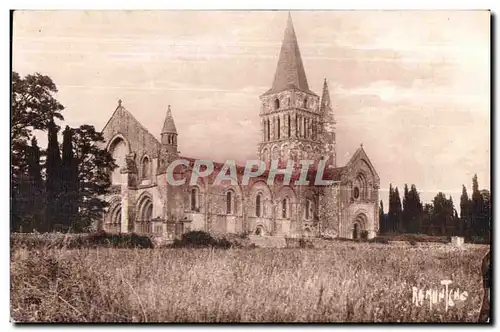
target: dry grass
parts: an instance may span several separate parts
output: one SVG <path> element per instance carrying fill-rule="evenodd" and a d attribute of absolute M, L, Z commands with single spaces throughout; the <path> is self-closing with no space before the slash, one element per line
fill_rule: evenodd
<path fill-rule="evenodd" d="M 396 247 L 380 244 L 332 243 L 325 248 L 317 249 L 125 249 L 33 250 L 19 249 L 13 250 L 11 261 L 11 315 L 15 321 L 88 322 L 382 322 L 424 322 L 475 321 L 479 312 L 482 293 L 479 266 L 487 246 L 473 246 L 452 250 L 448 247 Z M 428 288 L 440 287 L 439 282 L 444 279 L 453 280 L 452 286 L 468 291 L 469 296 L 462 306 L 449 308 L 446 313 L 443 304 L 430 310 L 428 304 L 417 308 L 412 303 L 412 287 Z"/>

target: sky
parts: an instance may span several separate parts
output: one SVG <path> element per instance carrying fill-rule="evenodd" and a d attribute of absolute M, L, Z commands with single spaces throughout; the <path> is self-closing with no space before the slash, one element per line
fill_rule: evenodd
<path fill-rule="evenodd" d="M 172 110 L 178 132 L 179 149 L 184 156 L 213 159 L 217 161 L 257 159 L 257 145 L 260 141 L 259 96 L 270 88 L 273 80 L 288 13 L 284 11 L 20 11 L 14 13 L 13 32 L 13 70 L 23 75 L 37 72 L 51 76 L 58 88 L 57 98 L 64 106 L 65 125 L 94 124 L 100 131 L 116 108 L 118 99 L 154 136 L 159 137 L 168 104 Z M 477 173 L 480 188 L 490 189 L 490 15 L 487 11 L 292 11 L 292 18 L 310 88 L 321 96 L 323 80 L 327 78 L 337 123 L 337 153 L 339 166 L 345 164 L 362 143 L 381 180 L 381 197 L 386 208 L 389 183 L 399 188 L 401 195 L 405 183 L 416 185 L 424 202 L 430 202 L 439 190 L 453 197 L 457 211 L 463 183 L 470 194 L 473 175 Z"/>

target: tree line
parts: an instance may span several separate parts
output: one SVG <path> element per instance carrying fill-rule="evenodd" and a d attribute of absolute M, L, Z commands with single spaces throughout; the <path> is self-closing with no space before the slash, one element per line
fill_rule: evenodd
<path fill-rule="evenodd" d="M 66 126 L 62 133 L 62 144 L 58 143 L 61 128 L 56 121 L 65 121 L 63 116 L 64 106 L 56 100 L 57 87 L 49 76 L 36 73 L 21 77 L 17 72 L 12 72 L 11 99 L 11 232 L 22 231 L 35 231 L 44 232 L 57 230 L 79 232 L 87 230 L 96 219 L 100 217 L 107 204 L 101 197 L 110 186 L 110 173 L 116 166 L 110 154 L 99 146 L 104 140 L 102 134 L 96 131 L 94 126 L 86 124 L 73 128 Z M 45 133 L 48 139 L 46 150 L 39 147 L 34 131 Z"/>
<path fill-rule="evenodd" d="M 463 185 L 460 203 L 460 215 L 457 214 L 451 195 L 448 199 L 445 194 L 441 192 L 437 193 L 432 202 L 424 204 L 420 201 L 420 196 L 415 185 L 411 185 L 410 190 L 405 183 L 402 201 L 397 187 L 393 188 L 391 183 L 389 189 L 389 204 L 388 213 L 384 212 L 383 202 L 380 201 L 380 234 L 401 234 L 405 233 L 434 235 L 439 236 L 462 236 L 469 239 L 475 237 L 489 240 L 491 225 L 491 193 L 487 190 L 479 190 L 477 174 L 473 176 L 472 183 L 472 194 L 469 198 L 465 185 Z"/>

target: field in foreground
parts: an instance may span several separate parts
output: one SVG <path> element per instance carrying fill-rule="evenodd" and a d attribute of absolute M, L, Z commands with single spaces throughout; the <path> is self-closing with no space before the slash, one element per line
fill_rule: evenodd
<path fill-rule="evenodd" d="M 455 249 L 449 246 L 425 247 L 400 246 L 360 243 L 336 243 L 327 248 L 319 249 L 121 249 L 32 250 L 20 249 L 13 250 L 11 258 L 11 318 L 17 322 L 49 321 L 54 322 L 458 322 L 473 322 L 477 320 L 482 296 L 480 269 L 481 259 L 488 250 L 488 246 L 468 245 L 463 249 Z M 431 307 L 428 298 L 419 307 L 412 302 L 413 288 L 443 290 L 440 281 L 447 279 L 453 282 L 449 287 L 455 294 L 467 292 L 465 300 L 457 301 L 446 309 L 443 298 Z"/>

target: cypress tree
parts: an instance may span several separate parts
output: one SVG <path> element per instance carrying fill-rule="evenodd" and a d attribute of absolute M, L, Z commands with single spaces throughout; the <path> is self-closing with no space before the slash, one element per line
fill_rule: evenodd
<path fill-rule="evenodd" d="M 396 232 L 397 231 L 401 233 L 405 231 L 404 230 L 402 223 L 402 209 L 401 200 L 397 186 L 394 191 L 394 219 Z"/>
<path fill-rule="evenodd" d="M 45 224 L 43 228 L 44 231 L 48 231 L 53 229 L 54 225 L 60 223 L 59 208 L 59 199 L 61 188 L 61 159 L 58 138 L 58 128 L 52 119 L 48 127 L 48 141 L 46 167 L 46 194 L 47 200 Z"/>
<path fill-rule="evenodd" d="M 395 220 L 394 216 L 395 214 L 394 195 L 394 191 L 392 185 L 393 184 L 390 184 L 389 191 L 389 205 L 387 221 L 387 232 L 389 232 L 394 233 L 396 229 L 395 226 Z"/>
<path fill-rule="evenodd" d="M 480 192 L 478 183 L 477 174 L 475 174 L 473 178 L 472 190 L 471 211 L 471 221 L 472 235 L 477 236 L 483 236 L 485 231 L 482 218 L 483 210 L 484 206 L 483 197 Z"/>
<path fill-rule="evenodd" d="M 61 174 L 62 194 L 60 202 L 61 204 L 61 221 L 66 229 L 69 229 L 77 221 L 78 213 L 78 197 L 77 193 L 78 187 L 77 163 L 74 157 L 73 138 L 73 130 L 67 125 L 63 133 L 62 155 L 61 168 Z"/>
<path fill-rule="evenodd" d="M 464 236 L 471 231 L 469 229 L 471 225 L 471 212 L 470 210 L 471 206 L 471 202 L 468 196 L 468 194 L 465 185 L 463 185 L 462 192 L 460 200 L 460 208 L 461 212 L 460 213 L 459 234 L 463 236 Z"/>
<path fill-rule="evenodd" d="M 379 230 L 380 234 L 383 234 L 387 232 L 387 228 L 384 211 L 383 201 L 381 200 L 380 199 L 379 217 Z"/>
<path fill-rule="evenodd" d="M 29 207 L 27 211 L 31 216 L 32 223 L 29 228 L 34 229 L 32 228 L 38 229 L 43 226 L 44 212 L 44 204 L 45 200 L 42 175 L 42 168 L 40 162 L 40 150 L 36 139 L 34 136 L 31 141 L 31 145 L 27 151 L 27 168 L 29 184 L 29 190 L 28 195 L 29 203 Z"/>
<path fill-rule="evenodd" d="M 402 206 L 402 223 L 401 227 L 403 232 L 411 232 L 411 224 L 410 226 L 412 213 L 411 208 L 411 203 L 409 195 L 409 192 L 407 184 L 405 184 L 404 189 L 403 201 Z"/>

